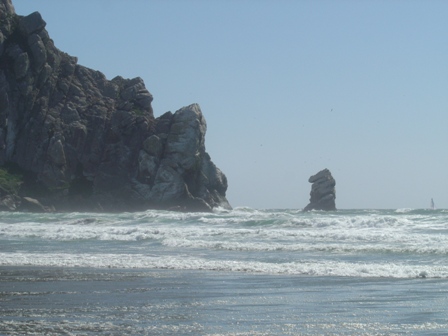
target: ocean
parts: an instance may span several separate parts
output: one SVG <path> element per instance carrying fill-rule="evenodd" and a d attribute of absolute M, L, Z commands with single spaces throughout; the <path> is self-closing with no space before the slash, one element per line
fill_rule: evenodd
<path fill-rule="evenodd" d="M 330 212 L 273 209 L 263 210 L 237 208 L 230 211 L 218 210 L 213 213 L 183 213 L 163 211 L 112 214 L 108 213 L 0 213 L 0 335 L 448 335 L 448 210 L 399 209 L 395 210 L 341 210 Z"/>

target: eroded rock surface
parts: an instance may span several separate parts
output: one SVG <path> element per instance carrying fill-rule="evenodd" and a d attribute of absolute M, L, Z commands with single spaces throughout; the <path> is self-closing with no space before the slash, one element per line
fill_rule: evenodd
<path fill-rule="evenodd" d="M 336 198 L 336 192 L 335 187 L 336 183 L 329 170 L 325 169 L 310 177 L 308 181 L 312 184 L 310 195 L 310 203 L 303 209 L 304 211 L 317 210 L 324 210 L 329 211 L 336 210 L 335 200 Z"/>
<path fill-rule="evenodd" d="M 213 163 L 205 150 L 206 123 L 199 106 L 195 104 L 185 107 L 174 113 L 168 112 L 158 118 L 154 117 L 151 103 L 153 98 L 141 78 L 127 79 L 118 76 L 108 81 L 102 73 L 79 65 L 76 58 L 56 49 L 45 28 L 46 23 L 38 12 L 25 16 L 16 15 L 10 0 L 0 0 L 0 167 L 11 167 L 24 176 L 24 183 L 21 189 L 21 195 L 38 199 L 42 204 L 61 210 L 87 210 L 122 211 L 156 208 L 166 209 L 173 208 L 190 211 L 208 211 L 217 206 L 230 207 L 225 196 L 227 185 L 226 177 Z"/>

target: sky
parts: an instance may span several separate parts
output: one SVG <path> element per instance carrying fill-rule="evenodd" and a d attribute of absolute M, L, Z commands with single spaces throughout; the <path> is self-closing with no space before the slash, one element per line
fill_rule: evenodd
<path fill-rule="evenodd" d="M 154 98 L 153 105 L 155 117 L 194 103 L 199 104 L 207 122 L 206 149 L 213 161 L 228 176 L 227 198 L 233 207 L 245 206 L 260 209 L 286 208 L 300 209 L 308 205 L 311 187 L 308 177 L 327 167 L 336 181 L 336 206 L 340 209 L 379 209 L 428 208 L 433 197 L 437 208 L 448 208 L 448 19 L 448 1 L 378 0 L 317 0 L 313 1 L 287 0 L 100 0 L 78 1 L 43 0 L 12 0 L 17 14 L 24 16 L 38 10 L 47 23 L 46 28 L 59 49 L 78 58 L 78 64 L 103 72 L 109 80 L 118 75 L 127 78 L 141 77 Z"/>

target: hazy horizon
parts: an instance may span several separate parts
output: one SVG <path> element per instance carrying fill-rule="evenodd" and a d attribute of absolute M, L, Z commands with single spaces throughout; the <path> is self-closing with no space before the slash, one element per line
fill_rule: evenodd
<path fill-rule="evenodd" d="M 226 196 L 233 207 L 245 206 L 262 209 L 300 209 L 308 204 L 311 185 L 307 178 L 328 167 L 336 181 L 336 208 L 341 209 L 374 209 L 429 208 L 432 197 L 437 208 L 447 208 L 448 160 L 445 147 L 448 142 L 448 45 L 446 41 L 448 2 L 436 1 L 234 1 L 161 1 L 89 1 L 88 5 L 52 0 L 12 0 L 17 14 L 24 16 L 38 10 L 47 24 L 46 28 L 58 49 L 78 58 L 78 64 L 101 71 L 109 80 L 118 75 L 126 78 L 141 77 L 154 97 L 153 106 L 155 116 L 195 103 L 200 105 L 208 126 L 205 145 L 214 163 L 226 174 L 229 186 Z"/>

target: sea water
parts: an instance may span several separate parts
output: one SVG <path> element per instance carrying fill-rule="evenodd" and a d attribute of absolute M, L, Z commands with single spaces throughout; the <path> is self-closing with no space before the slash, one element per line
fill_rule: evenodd
<path fill-rule="evenodd" d="M 0 213 L 0 335 L 350 335 L 447 335 L 448 329 L 448 210 L 341 210 L 334 212 L 302 212 L 298 210 L 258 210 L 247 208 L 237 208 L 231 211 L 218 210 L 213 213 L 183 213 L 160 211 L 115 214 L 97 213 L 58 213 L 52 214 Z"/>

